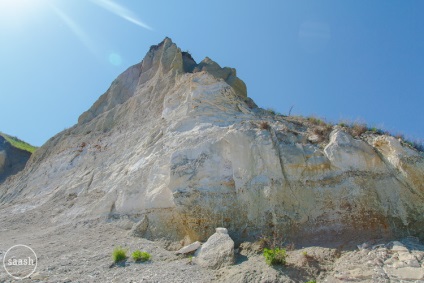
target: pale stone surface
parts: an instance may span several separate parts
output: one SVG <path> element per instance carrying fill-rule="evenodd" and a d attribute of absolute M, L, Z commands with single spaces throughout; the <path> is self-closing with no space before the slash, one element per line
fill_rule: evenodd
<path fill-rule="evenodd" d="M 40 281 L 48 279 L 48 275 L 44 273 L 40 272 L 36 272 L 29 277 L 33 280 L 40 280 Z"/>
<path fill-rule="evenodd" d="M 182 248 L 175 253 L 177 254 L 185 254 L 193 252 L 200 248 L 202 244 L 198 241 L 195 242 Z"/>
<path fill-rule="evenodd" d="M 424 280 L 424 268 L 421 267 L 422 259 L 418 255 L 424 251 L 424 245 L 406 238 L 401 241 L 394 241 L 370 250 L 361 250 L 347 253 L 336 261 L 333 272 L 327 276 L 328 282 L 334 279 L 334 282 L 415 282 L 410 280 Z"/>
<path fill-rule="evenodd" d="M 401 268 L 392 270 L 391 272 L 391 276 L 395 279 L 408 280 L 424 280 L 424 269 L 422 268 L 407 267 L 403 267 Z"/>
<path fill-rule="evenodd" d="M 148 219 L 146 215 L 144 215 L 140 221 L 134 224 L 130 231 L 131 235 L 139 237 L 143 237 L 146 233 L 148 229 L 149 223 Z"/>
<path fill-rule="evenodd" d="M 226 232 L 222 230 L 220 230 L 215 233 L 196 251 L 195 256 L 196 256 L 195 261 L 198 264 L 203 267 L 213 269 L 217 269 L 234 264 L 234 242 Z"/>
<path fill-rule="evenodd" d="M 330 160 L 332 165 L 343 171 L 356 170 L 368 171 L 369 170 L 376 172 L 385 170 L 384 164 L 370 145 L 363 141 L 355 139 L 347 133 L 340 129 L 336 129 L 331 133 L 329 144 L 325 147 L 324 152 L 328 159 Z"/>
<path fill-rule="evenodd" d="M 228 230 L 225 228 L 216 228 L 216 233 L 221 234 L 228 234 Z"/>

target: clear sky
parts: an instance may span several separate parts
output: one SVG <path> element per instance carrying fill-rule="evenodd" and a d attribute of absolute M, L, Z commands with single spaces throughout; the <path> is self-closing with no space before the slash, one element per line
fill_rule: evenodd
<path fill-rule="evenodd" d="M 184 51 L 189 50 L 197 62 L 208 56 L 223 66 L 236 67 L 239 77 L 247 83 L 248 94 L 261 108 L 271 107 L 285 115 L 293 105 L 292 115 L 315 115 L 333 122 L 344 120 L 359 121 L 416 139 L 424 139 L 424 0 L 398 1 L 382 0 L 376 1 L 339 0 L 329 1 L 302 1 L 296 0 L 254 1 L 216 0 L 212 1 L 72 0 L 0 0 L 0 131 L 16 136 L 38 146 L 57 133 L 76 123 L 79 115 L 90 107 L 120 73 L 130 66 L 141 61 L 151 45 L 159 43 L 167 35 Z"/>

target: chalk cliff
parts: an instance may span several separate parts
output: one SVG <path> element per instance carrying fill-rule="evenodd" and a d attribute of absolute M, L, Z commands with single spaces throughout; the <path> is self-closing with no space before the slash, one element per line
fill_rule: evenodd
<path fill-rule="evenodd" d="M 231 237 L 237 242 L 254 239 L 260 234 L 279 234 L 292 241 L 306 243 L 342 243 L 346 241 L 412 235 L 424 238 L 424 155 L 390 136 L 367 132 L 355 138 L 343 127 L 317 125 L 304 118 L 276 115 L 257 107 L 247 95 L 246 85 L 237 77 L 235 69 L 222 67 L 208 58 L 197 64 L 188 53 L 182 51 L 167 37 L 163 42 L 150 48 L 142 62 L 129 68 L 117 78 L 93 106 L 79 117 L 78 124 L 54 136 L 32 156 L 25 170 L 0 186 L 0 203 L 14 213 L 41 212 L 55 224 L 92 220 L 116 222 L 120 226 L 137 228 L 138 235 L 149 238 L 164 238 L 184 244 L 206 239 L 214 233 L 216 227 L 226 227 Z"/>

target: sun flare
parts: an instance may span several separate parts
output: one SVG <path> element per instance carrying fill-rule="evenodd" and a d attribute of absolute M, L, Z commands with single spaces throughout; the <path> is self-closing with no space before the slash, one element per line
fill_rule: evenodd
<path fill-rule="evenodd" d="M 6 26 L 13 26 L 17 24 L 19 25 L 23 24 L 30 15 L 34 15 L 36 11 L 41 7 L 44 6 L 45 0 L 0 0 L 0 23 L 3 27 Z"/>

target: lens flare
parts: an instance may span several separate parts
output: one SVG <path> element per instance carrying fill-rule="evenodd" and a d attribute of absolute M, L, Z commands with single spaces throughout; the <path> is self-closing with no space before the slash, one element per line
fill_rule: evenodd
<path fill-rule="evenodd" d="M 115 66 L 120 66 L 122 63 L 122 58 L 119 54 L 115 53 L 110 53 L 108 58 L 110 63 Z"/>
<path fill-rule="evenodd" d="M 133 12 L 122 6 L 110 0 L 91 0 L 91 2 L 109 11 L 130 22 L 144 28 L 149 30 L 153 30 L 151 27 L 140 20 L 137 17 Z"/>

